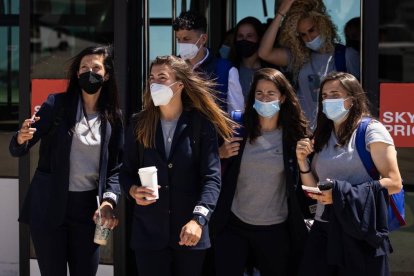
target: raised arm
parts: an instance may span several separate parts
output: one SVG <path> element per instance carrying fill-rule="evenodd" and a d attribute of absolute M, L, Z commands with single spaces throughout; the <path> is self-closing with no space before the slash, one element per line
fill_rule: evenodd
<path fill-rule="evenodd" d="M 270 63 L 280 66 L 287 66 L 289 61 L 289 57 L 286 49 L 282 48 L 275 48 L 273 47 L 281 24 L 292 4 L 296 0 L 284 0 L 281 4 L 273 20 L 262 38 L 259 48 L 258 53 L 260 58 Z"/>

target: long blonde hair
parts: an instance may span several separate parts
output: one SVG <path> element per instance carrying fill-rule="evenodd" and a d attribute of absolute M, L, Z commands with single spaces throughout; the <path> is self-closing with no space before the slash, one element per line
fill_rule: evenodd
<path fill-rule="evenodd" d="M 315 24 L 321 35 L 325 40 L 325 42 L 320 50 L 323 53 L 334 52 L 335 43 L 338 43 L 340 40 L 337 34 L 337 29 L 327 12 L 325 6 L 321 0 L 297 0 L 292 5 L 288 13 L 287 13 L 281 29 L 280 38 L 280 45 L 290 49 L 292 58 L 292 69 L 294 73 L 297 73 L 304 64 L 310 60 L 311 50 L 307 48 L 301 37 L 299 35 L 297 31 L 297 27 L 300 20 L 310 18 Z"/>
<path fill-rule="evenodd" d="M 229 140 L 233 133 L 233 128 L 235 124 L 220 107 L 216 104 L 214 94 L 218 93 L 213 88 L 217 85 L 213 82 L 202 78 L 196 73 L 192 69 L 189 64 L 182 59 L 171 55 L 156 57 L 150 66 L 150 72 L 154 65 L 167 65 L 175 73 L 176 81 L 182 82 L 184 86 L 181 95 L 184 110 L 189 110 L 194 109 L 198 111 L 208 119 L 214 126 L 218 134 L 225 140 Z M 145 148 L 155 147 L 155 135 L 158 122 L 160 118 L 160 109 L 153 104 L 149 89 L 150 84 L 148 79 L 144 96 L 144 109 L 137 115 L 135 129 L 136 140 L 144 145 Z"/>

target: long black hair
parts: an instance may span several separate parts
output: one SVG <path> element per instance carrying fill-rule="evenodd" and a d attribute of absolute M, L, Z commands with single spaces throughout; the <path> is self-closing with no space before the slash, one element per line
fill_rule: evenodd
<path fill-rule="evenodd" d="M 99 55 L 104 57 L 104 65 L 106 73 L 109 77 L 103 84 L 97 104 L 98 113 L 112 124 L 114 124 L 120 120 L 121 120 L 121 115 L 119 105 L 118 92 L 118 88 L 115 75 L 113 60 L 113 48 L 110 46 L 92 46 L 86 48 L 72 58 L 70 60 L 69 69 L 67 75 L 69 81 L 66 92 L 69 99 L 76 99 L 81 95 L 82 91 L 78 81 L 78 73 L 81 61 L 85 56 L 92 55 Z"/>
<path fill-rule="evenodd" d="M 257 84 L 261 80 L 267 80 L 273 82 L 282 95 L 285 96 L 284 102 L 280 104 L 279 119 L 278 118 L 277 128 L 283 127 L 283 136 L 293 143 L 296 143 L 298 140 L 309 136 L 307 121 L 300 107 L 300 105 L 294 90 L 290 83 L 280 71 L 272 68 L 264 68 L 255 72 L 253 80 L 247 100 L 244 119 L 247 136 L 250 143 L 254 142 L 256 138 L 262 135 L 261 128 L 259 121 L 259 115 L 253 107 L 255 100 L 255 93 Z"/>

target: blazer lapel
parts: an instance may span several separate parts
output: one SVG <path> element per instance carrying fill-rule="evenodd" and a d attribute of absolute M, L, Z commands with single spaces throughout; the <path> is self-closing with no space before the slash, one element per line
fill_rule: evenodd
<path fill-rule="evenodd" d="M 180 137 L 186 129 L 187 128 L 189 127 L 191 118 L 190 118 L 191 113 L 187 111 L 183 111 L 177 123 L 177 125 L 174 133 L 171 147 L 170 152 L 168 159 L 170 159 L 173 155 L 174 151 L 176 148 L 177 144 L 180 139 Z"/>

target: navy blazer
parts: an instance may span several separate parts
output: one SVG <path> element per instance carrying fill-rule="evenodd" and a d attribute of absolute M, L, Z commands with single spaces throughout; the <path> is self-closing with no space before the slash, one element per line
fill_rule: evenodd
<path fill-rule="evenodd" d="M 300 205 L 296 196 L 297 190 L 302 194 L 296 156 L 296 144 L 287 138 L 283 133 L 283 155 L 287 189 L 286 187 L 288 202 L 288 218 L 289 232 L 291 240 L 292 256 L 291 261 L 291 267 L 297 268 L 303 252 L 308 233 L 304 220 Z M 231 213 L 231 208 L 236 188 L 242 157 L 247 140 L 245 136 L 240 146 L 239 155 L 230 158 L 222 160 L 224 170 L 222 180 L 222 188 L 216 210 L 211 220 L 212 234 L 215 235 L 221 232 L 227 224 Z"/>
<path fill-rule="evenodd" d="M 66 212 L 69 184 L 70 153 L 72 142 L 72 133 L 71 126 L 75 125 L 79 95 L 72 98 L 68 97 L 66 93 L 50 94 L 37 113 L 40 119 L 31 126 L 37 129 L 33 138 L 26 143 L 21 145 L 17 144 L 17 133 L 12 137 L 9 148 L 11 154 L 16 157 L 24 156 L 40 139 L 39 159 L 38 165 L 33 177 L 21 211 L 19 221 L 30 225 L 49 226 L 54 227 L 63 223 Z M 113 126 L 104 119 L 101 124 L 101 146 L 98 188 L 98 193 L 101 198 L 109 198 L 116 203 L 120 195 L 119 178 L 119 171 L 124 137 L 123 125 L 121 120 Z M 61 120 L 55 120 L 61 115 Z"/>
<path fill-rule="evenodd" d="M 138 144 L 135 138 L 134 131 L 136 124 L 136 118 L 131 120 L 131 124 L 128 128 L 125 141 L 125 154 L 120 176 L 120 184 L 127 196 L 132 185 L 141 185 L 137 172 L 140 167 L 157 166 L 158 183 L 161 187 L 159 191 L 159 199 L 153 204 L 146 206 L 134 205 L 132 229 L 131 246 L 134 249 L 156 250 L 168 247 L 188 249 L 204 249 L 210 247 L 208 224 L 203 227 L 201 239 L 195 247 L 179 246 L 179 237 L 182 227 L 190 221 L 194 214 L 202 215 L 208 221 L 215 207 L 219 195 L 221 182 L 220 163 L 218 152 L 217 134 L 213 125 L 196 111 L 183 111 L 177 123 L 169 157 L 166 157 L 161 123 L 158 121 L 155 140 L 155 148 L 145 148 L 143 155 L 143 164 L 139 164 Z M 192 116 L 199 116 L 200 127 L 199 160 L 194 160 L 193 156 L 192 139 L 193 135 L 192 128 Z"/>

